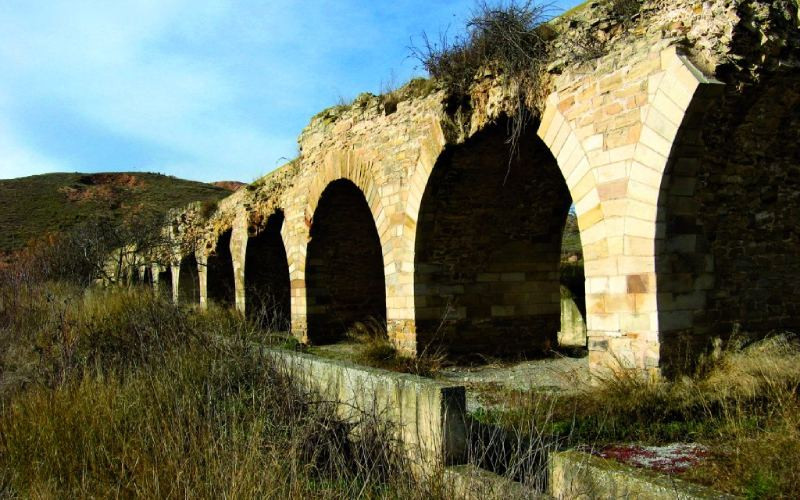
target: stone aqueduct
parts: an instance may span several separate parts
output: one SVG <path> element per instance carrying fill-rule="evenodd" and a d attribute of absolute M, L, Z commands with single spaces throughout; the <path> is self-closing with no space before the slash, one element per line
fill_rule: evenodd
<path fill-rule="evenodd" d="M 797 68 L 797 8 L 794 2 L 705 1 L 654 2 L 635 28 L 610 28 L 604 53 L 591 60 L 564 59 L 548 68 L 545 95 L 513 158 L 506 142 L 508 119 L 516 103 L 499 76 L 478 77 L 470 98 L 456 103 L 442 90 L 412 81 L 395 107 L 380 97 L 363 94 L 350 107 L 327 110 L 314 118 L 299 139 L 300 157 L 220 202 L 213 214 L 201 216 L 198 205 L 177 212 L 170 231 L 179 242 L 169 267 L 154 265 L 153 276 L 172 281 L 175 298 L 229 303 L 244 312 L 269 296 L 268 308 L 290 317 L 290 332 L 305 342 L 333 341 L 356 322 L 378 321 L 398 348 L 413 356 L 433 341 L 460 353 L 532 352 L 553 345 L 559 325 L 559 273 L 561 232 L 571 205 L 577 216 L 583 250 L 589 357 L 591 368 L 618 367 L 666 373 L 709 344 L 711 338 L 740 330 L 763 332 L 800 327 L 800 110 L 800 80 Z"/>

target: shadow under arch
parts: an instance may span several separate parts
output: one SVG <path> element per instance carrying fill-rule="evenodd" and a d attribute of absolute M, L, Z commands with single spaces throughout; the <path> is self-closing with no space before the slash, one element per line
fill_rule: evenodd
<path fill-rule="evenodd" d="M 235 303 L 235 291 L 233 262 L 230 250 L 230 245 L 232 230 L 229 229 L 221 234 L 217 240 L 214 252 L 209 255 L 207 259 L 207 295 L 209 300 L 226 307 L 232 307 Z"/>
<path fill-rule="evenodd" d="M 178 281 L 178 302 L 184 304 L 194 304 L 199 303 L 200 299 L 199 279 L 198 270 L 198 264 L 195 255 L 192 253 L 180 259 L 180 269 Z"/>
<path fill-rule="evenodd" d="M 265 225 L 258 234 L 248 236 L 247 242 L 244 271 L 246 311 L 248 317 L 257 322 L 263 327 L 275 331 L 290 331 L 290 282 L 288 260 L 281 232 L 284 222 L 284 213 L 278 209 L 268 217 Z"/>
<path fill-rule="evenodd" d="M 152 270 L 151 266 L 147 265 L 144 269 L 142 281 L 142 284 L 146 286 L 151 287 L 153 286 L 153 277 Z"/>
<path fill-rule="evenodd" d="M 386 304 L 384 266 L 381 243 L 373 216 L 364 194 L 354 183 L 346 179 L 339 179 L 330 183 L 321 194 L 313 215 L 306 259 L 306 277 L 308 338 L 313 343 L 334 342 L 343 338 L 349 330 L 362 324 L 369 328 L 386 331 Z"/>
<path fill-rule="evenodd" d="M 159 266 L 159 270 L 157 274 L 157 284 L 156 282 L 157 293 L 171 300 L 173 291 L 172 278 L 172 273 L 169 265 L 164 266 Z"/>
<path fill-rule="evenodd" d="M 690 104 L 666 166 L 659 197 L 657 219 L 659 230 L 655 244 L 657 295 L 661 361 L 664 373 L 671 376 L 694 370 L 700 357 L 714 345 L 714 339 L 725 340 L 737 333 L 756 338 L 777 330 L 800 331 L 800 243 L 800 104 L 800 79 L 794 71 L 765 75 L 758 83 L 740 86 L 733 81 L 721 89 L 707 89 Z"/>
<path fill-rule="evenodd" d="M 460 145 L 450 146 L 440 155 L 427 182 L 420 206 L 415 243 L 414 288 L 418 351 L 430 344 L 441 345 L 454 355 L 523 355 L 540 353 L 556 346 L 560 322 L 560 271 L 562 235 L 572 201 L 568 188 L 556 160 L 542 140 L 534 134 L 526 134 L 520 141 L 518 153 L 510 159 L 507 119 L 500 119 Z"/>

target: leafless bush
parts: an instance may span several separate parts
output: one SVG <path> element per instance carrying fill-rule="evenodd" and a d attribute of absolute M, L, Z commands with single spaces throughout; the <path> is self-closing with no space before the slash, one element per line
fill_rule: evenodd
<path fill-rule="evenodd" d="M 509 141 L 512 153 L 516 153 L 518 141 L 530 118 L 526 97 L 537 90 L 543 65 L 547 63 L 549 54 L 549 41 L 554 33 L 544 24 L 553 9 L 547 4 L 540 4 L 531 0 L 490 3 L 482 0 L 477 4 L 466 27 L 466 35 L 449 40 L 446 32 L 439 35 L 438 41 L 434 41 L 426 34 L 422 34 L 422 46 L 411 46 L 411 52 L 432 77 L 440 81 L 455 95 L 468 95 L 471 87 L 480 71 L 485 70 L 495 71 L 502 75 L 517 101 L 516 114 L 512 119 Z"/>
<path fill-rule="evenodd" d="M 2 271 L 7 280 L 30 283 L 52 280 L 61 281 L 87 286 L 99 279 L 114 283 L 127 279 L 135 281 L 139 266 L 147 266 L 153 263 L 150 259 L 169 248 L 171 243 L 163 232 L 164 218 L 157 214 L 138 214 L 128 217 L 123 223 L 117 223 L 106 217 L 98 216 L 88 220 L 63 233 L 46 235 L 35 241 L 15 256 L 13 264 Z"/>

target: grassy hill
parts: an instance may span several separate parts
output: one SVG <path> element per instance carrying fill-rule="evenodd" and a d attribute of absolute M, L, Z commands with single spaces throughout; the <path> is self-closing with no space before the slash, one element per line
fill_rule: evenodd
<path fill-rule="evenodd" d="M 94 174 L 66 173 L 46 174 L 0 181 L 0 253 L 9 252 L 19 249 L 32 239 L 48 232 L 64 230 L 99 213 L 110 214 L 118 220 L 133 212 L 163 211 L 195 201 L 216 201 L 230 194 L 230 190 L 217 186 L 158 174 L 138 173 L 98 173 Z"/>

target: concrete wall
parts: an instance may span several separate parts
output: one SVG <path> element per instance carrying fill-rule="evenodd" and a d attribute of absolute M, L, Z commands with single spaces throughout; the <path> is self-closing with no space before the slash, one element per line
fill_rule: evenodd
<path fill-rule="evenodd" d="M 634 498 L 644 498 L 656 500 L 695 499 L 718 499 L 737 498 L 704 487 L 661 474 L 627 466 L 577 451 L 568 451 L 550 454 L 548 463 L 549 481 L 549 494 L 556 499 Z"/>
<path fill-rule="evenodd" d="M 393 423 L 391 428 L 413 466 L 429 472 L 437 470 L 444 464 L 463 463 L 466 454 L 465 391 L 463 386 L 450 385 L 416 376 L 363 367 L 340 361 L 323 359 L 310 355 L 279 350 L 268 349 L 263 352 L 289 370 L 295 379 L 309 389 L 316 391 L 325 399 L 339 403 L 338 412 L 343 419 L 351 419 L 364 411 Z"/>

